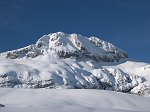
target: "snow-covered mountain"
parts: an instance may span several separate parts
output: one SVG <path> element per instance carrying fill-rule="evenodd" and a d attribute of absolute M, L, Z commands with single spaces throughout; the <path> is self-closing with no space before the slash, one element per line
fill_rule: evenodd
<path fill-rule="evenodd" d="M 115 91 L 131 93 L 149 96 L 150 94 L 150 64 L 129 60 L 127 53 L 115 46 L 108 42 L 101 40 L 96 37 L 91 37 L 87 38 L 78 34 L 66 34 L 62 32 L 55 32 L 57 33 L 52 33 L 48 35 L 45 35 L 38 40 L 35 44 L 19 49 L 2 53 L 0 55 L 0 87 L 21 88 L 67 88 L 84 89 L 82 88 L 91 89 L 105 89 Z"/>

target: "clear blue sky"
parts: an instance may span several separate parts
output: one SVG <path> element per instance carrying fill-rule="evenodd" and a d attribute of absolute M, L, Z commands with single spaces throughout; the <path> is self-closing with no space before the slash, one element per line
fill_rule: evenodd
<path fill-rule="evenodd" d="M 35 43 L 38 38 L 45 34 L 50 34 L 48 33 L 60 31 L 67 33 L 78 33 L 85 36 L 90 36 L 92 35 L 97 36 L 104 40 L 108 41 L 114 44 L 127 52 L 130 58 L 137 59 L 141 61 L 150 62 L 150 0 L 0 0 L 0 52 L 1 52 L 18 48 L 23 47 L 30 44 Z"/>

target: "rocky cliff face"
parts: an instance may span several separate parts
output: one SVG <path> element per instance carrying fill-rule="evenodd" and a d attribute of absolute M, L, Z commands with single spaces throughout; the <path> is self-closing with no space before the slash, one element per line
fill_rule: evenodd
<path fill-rule="evenodd" d="M 149 80 L 150 72 L 150 68 L 147 68 L 148 64 L 145 63 L 135 67 L 128 64 L 128 57 L 127 53 L 108 42 L 101 40 L 96 37 L 92 37 L 88 38 L 77 34 L 67 34 L 60 32 L 52 33 L 48 35 L 45 35 L 38 40 L 35 44 L 19 49 L 3 53 L 0 54 L 0 87 L 23 88 L 60 88 L 85 89 L 83 88 L 90 89 L 103 89 L 131 93 L 142 95 L 148 95 L 150 94 L 149 90 L 150 86 Z M 129 72 L 129 70 L 134 68 L 139 69 L 140 67 L 141 71 L 137 72 Z M 134 64 L 134 61 L 129 61 Z M 126 64 L 123 67 L 122 64 Z"/>

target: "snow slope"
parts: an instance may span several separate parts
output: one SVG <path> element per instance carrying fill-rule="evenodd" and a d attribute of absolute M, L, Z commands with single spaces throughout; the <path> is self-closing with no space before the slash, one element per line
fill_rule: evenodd
<path fill-rule="evenodd" d="M 0 103 L 6 106 L 4 107 L 0 107 L 0 112 L 82 112 L 111 112 L 150 112 L 150 105 L 149 107 L 150 102 L 150 98 L 142 97 L 134 95 L 125 94 L 108 91 L 98 90 L 78 89 L 4 89 L 0 88 Z"/>
<path fill-rule="evenodd" d="M 98 39 L 100 38 L 92 37 L 88 38 L 77 34 L 67 34 L 60 32 L 52 33 L 48 35 L 45 35 L 38 40 L 35 44 L 19 49 L 2 53 L 0 55 L 0 87 L 19 88 L 55 88 L 55 89 L 59 88 L 82 89 L 103 89 L 122 92 L 131 93 L 148 96 L 150 95 L 150 64 L 140 62 L 136 62 L 128 59 L 127 53 L 115 46 L 108 42 Z"/>

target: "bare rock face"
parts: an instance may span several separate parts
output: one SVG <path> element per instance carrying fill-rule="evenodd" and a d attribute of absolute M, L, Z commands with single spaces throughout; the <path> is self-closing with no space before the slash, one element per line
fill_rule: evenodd
<path fill-rule="evenodd" d="M 38 46 L 33 45 L 29 45 L 31 46 L 28 46 L 24 48 L 12 51 L 9 51 L 6 56 L 6 58 L 15 59 L 19 58 L 18 59 L 25 57 L 29 57 L 34 58 L 40 55 L 42 55 L 43 51 L 40 49 L 36 47 Z"/>
<path fill-rule="evenodd" d="M 150 96 L 150 82 L 148 81 L 146 81 L 142 83 L 139 83 L 139 85 L 132 89 L 131 92 L 131 93 L 139 95 L 140 95 L 144 96 L 142 95 L 146 96 Z"/>

